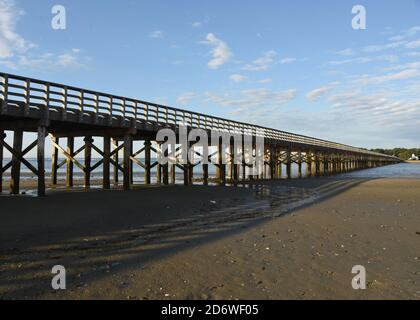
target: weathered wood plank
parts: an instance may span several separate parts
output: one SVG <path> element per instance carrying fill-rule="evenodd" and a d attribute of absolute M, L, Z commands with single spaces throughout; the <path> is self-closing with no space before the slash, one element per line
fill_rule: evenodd
<path fill-rule="evenodd" d="M 45 196 L 45 140 L 47 133 L 46 127 L 42 126 L 41 125 L 38 129 L 37 149 L 37 153 L 38 175 L 38 196 L 43 197 L 41 196 Z"/>
<path fill-rule="evenodd" d="M 103 150 L 104 148 L 103 155 L 103 188 L 106 189 L 110 189 L 110 167 L 111 147 L 111 138 L 108 136 L 104 136 L 103 139 Z"/>
<path fill-rule="evenodd" d="M 91 170 L 92 150 L 92 146 L 93 140 L 91 136 L 87 136 L 84 140 L 85 144 L 85 161 L 84 180 L 84 184 L 85 188 L 89 188 L 91 184 Z"/>
<path fill-rule="evenodd" d="M 123 169 L 124 167 L 123 180 L 123 186 L 124 190 L 128 190 L 131 189 L 132 174 L 131 169 L 132 168 L 130 159 L 132 154 L 132 148 L 131 150 L 132 144 L 132 136 L 128 134 L 127 133 L 124 137 L 124 156 L 123 160 L 124 164 Z"/>
<path fill-rule="evenodd" d="M 72 159 L 75 155 L 74 154 L 74 137 L 68 137 L 67 140 L 67 148 L 66 152 L 68 153 L 69 157 L 66 157 L 66 186 L 69 187 L 73 187 L 74 183 L 74 164 L 72 160 Z"/>
<path fill-rule="evenodd" d="M 12 168 L 10 182 L 10 189 L 12 194 L 18 195 L 20 191 L 20 182 L 21 166 L 21 162 L 18 157 L 22 154 L 23 134 L 23 129 L 16 129 L 14 132 L 13 146 L 13 150 L 15 151 L 12 155 Z"/>
<path fill-rule="evenodd" d="M 2 143 L 6 137 L 6 135 L 3 130 L 0 130 L 0 193 L 4 192 L 3 191 L 3 162 L 4 150 L 3 143 Z"/>
<path fill-rule="evenodd" d="M 58 161 L 58 152 L 59 138 L 54 136 L 52 139 L 52 159 L 51 157 L 52 162 L 51 181 L 52 185 L 57 185 L 57 181 Z"/>

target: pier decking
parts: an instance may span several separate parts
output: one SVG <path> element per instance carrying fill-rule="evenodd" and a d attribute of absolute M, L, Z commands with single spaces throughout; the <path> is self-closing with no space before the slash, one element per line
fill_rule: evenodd
<path fill-rule="evenodd" d="M 217 160 L 211 162 L 217 167 L 217 182 L 223 185 L 228 181 L 236 183 L 250 179 L 276 179 L 281 177 L 282 164 L 286 166 L 287 177 L 291 179 L 291 167 L 293 163 L 297 164 L 300 178 L 325 175 L 397 163 L 401 159 L 342 144 L 198 113 L 169 107 L 158 104 L 30 78 L 0 72 L 0 192 L 2 192 L 3 173 L 11 168 L 10 189 L 11 194 L 19 194 L 20 187 L 21 165 L 26 165 L 38 178 L 38 195 L 45 196 L 45 140 L 50 136 L 53 146 L 51 184 L 57 184 L 57 169 L 66 165 L 66 187 L 73 187 L 74 166 L 78 166 L 84 173 L 84 186 L 89 187 L 92 172 L 102 166 L 102 185 L 104 189 L 111 189 L 111 166 L 114 170 L 113 181 L 118 182 L 118 172 L 123 172 L 123 189 L 131 189 L 133 182 L 133 165 L 138 165 L 144 168 L 145 184 L 151 184 L 151 171 L 156 170 L 158 183 L 167 184 L 175 181 L 175 166 L 184 172 L 184 185 L 192 184 L 194 174 L 194 167 L 201 163 L 182 163 L 161 164 L 156 161 L 152 162 L 151 152 L 160 152 L 152 143 L 160 129 L 167 128 L 177 131 L 181 122 L 190 129 L 202 129 L 208 132 L 216 131 L 255 138 L 262 135 L 264 139 L 264 169 L 261 174 L 249 176 L 246 169 L 251 166 L 244 161 L 239 165 L 231 161 L 225 164 Z M 23 149 L 23 132 L 35 132 L 38 137 L 30 144 Z M 33 166 L 24 156 L 37 147 L 37 167 Z M 224 153 L 228 153 L 228 159 L 232 159 L 231 147 L 226 150 L 218 145 L 214 145 L 217 149 L 218 160 Z M 208 164 L 202 164 L 203 184 L 208 183 Z M 12 159 L 8 164 L 3 163 L 4 148 L 12 154 Z M 75 137 L 84 137 L 84 145 L 75 151 Z M 13 131 L 13 143 L 9 145 L 5 140 L 5 131 Z M 96 163 L 92 164 L 92 153 L 93 149 L 103 158 Z M 144 141 L 143 147 L 138 150 L 133 150 L 133 141 Z M 103 138 L 103 145 L 101 149 L 95 145 L 93 137 Z M 84 152 L 83 164 L 75 158 Z M 66 158 L 63 162 L 58 162 L 59 152 Z M 59 142 L 65 139 L 67 143 L 64 148 Z M 302 166 L 305 162 L 307 171 L 302 173 Z M 121 164 L 118 156 L 123 153 Z"/>

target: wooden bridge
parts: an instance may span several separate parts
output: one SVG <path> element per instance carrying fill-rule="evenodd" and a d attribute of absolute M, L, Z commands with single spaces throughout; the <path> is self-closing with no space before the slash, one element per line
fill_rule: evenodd
<path fill-rule="evenodd" d="M 212 162 L 217 168 L 216 182 L 223 185 L 227 182 L 237 183 L 253 179 L 276 179 L 282 177 L 282 167 L 286 168 L 287 179 L 292 177 L 292 164 L 297 164 L 299 177 L 308 177 L 326 175 L 397 163 L 400 159 L 351 146 L 221 118 L 134 99 L 4 73 L 0 74 L 0 191 L 1 193 L 4 173 L 10 168 L 10 192 L 18 195 L 20 191 L 21 165 L 24 165 L 36 175 L 38 182 L 38 195 L 45 195 L 46 176 L 45 171 L 45 140 L 49 136 L 53 144 L 52 160 L 51 185 L 57 185 L 57 172 L 60 167 L 66 166 L 66 187 L 74 186 L 74 166 L 78 166 L 83 172 L 85 187 L 90 187 L 92 172 L 102 166 L 102 185 L 104 189 L 111 189 L 111 166 L 113 170 L 113 185 L 118 185 L 118 173 L 122 172 L 124 189 L 130 189 L 133 185 L 133 165 L 140 165 L 144 170 L 144 184 L 150 184 L 152 171 L 156 171 L 157 183 L 166 184 L 175 183 L 175 169 L 182 170 L 184 185 L 193 183 L 195 163 L 179 164 L 161 164 L 152 160 L 151 153 L 160 151 L 151 143 L 156 140 L 158 129 L 169 128 L 176 130 L 181 122 L 190 129 L 199 128 L 208 132 L 215 131 L 254 137 L 264 136 L 264 171 L 256 176 L 248 175 L 250 165 L 246 163 L 236 164 L 232 161 L 225 165 L 218 160 Z M 37 132 L 37 138 L 24 149 L 23 145 L 23 132 Z M 32 165 L 25 157 L 33 148 L 37 148 L 37 166 Z M 207 184 L 209 180 L 208 164 L 202 164 L 202 183 Z M 215 145 L 218 159 L 227 151 L 229 158 L 232 147 L 225 150 L 219 145 Z M 75 151 L 75 137 L 84 137 L 84 145 Z M 5 165 L 3 157 L 5 148 L 13 155 L 11 161 Z M 8 144 L 5 140 L 5 131 L 13 131 L 13 144 Z M 94 150 L 103 158 L 93 165 L 92 152 Z M 144 141 L 140 150 L 133 150 L 133 141 Z M 103 139 L 102 149 L 95 145 L 93 137 Z M 83 165 L 75 156 L 85 153 Z M 59 151 L 66 159 L 59 163 Z M 59 144 L 64 138 L 68 144 L 64 147 Z M 301 168 L 306 163 L 305 173 Z M 121 163 L 118 156 L 123 154 Z"/>

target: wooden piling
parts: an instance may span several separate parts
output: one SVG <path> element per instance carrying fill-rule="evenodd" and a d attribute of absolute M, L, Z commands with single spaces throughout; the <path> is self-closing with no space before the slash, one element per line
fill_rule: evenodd
<path fill-rule="evenodd" d="M 103 139 L 103 189 L 107 190 L 110 189 L 110 167 L 111 147 L 111 138 L 108 136 L 104 136 Z"/>
<path fill-rule="evenodd" d="M 123 182 L 123 186 L 124 190 L 130 190 L 131 188 L 132 174 L 131 168 L 132 168 L 131 164 L 132 148 L 132 136 L 129 134 L 125 134 L 124 139 L 124 155 L 123 159 L 124 167 Z"/>
<path fill-rule="evenodd" d="M 45 139 L 47 134 L 46 127 L 44 126 L 39 126 L 38 129 L 37 149 L 37 153 L 38 175 L 38 196 L 43 197 L 41 196 L 45 196 Z"/>
<path fill-rule="evenodd" d="M 218 150 L 218 163 L 217 174 L 217 178 L 219 182 L 219 185 L 224 186 L 226 183 L 226 164 L 223 163 L 223 157 L 225 150 L 224 150 L 222 141 L 219 141 Z"/>
<path fill-rule="evenodd" d="M 291 155 L 291 151 L 289 148 L 287 151 L 287 161 L 286 165 L 287 179 L 291 179 L 292 177 L 291 170 L 292 162 Z"/>
<path fill-rule="evenodd" d="M 23 130 L 21 129 L 15 129 L 14 133 L 13 146 L 13 150 L 17 153 L 12 155 L 12 167 L 11 172 L 10 189 L 12 194 L 17 195 L 19 194 L 20 188 L 21 161 L 20 161 L 19 157 L 20 157 L 22 153 L 23 135 Z"/>
<path fill-rule="evenodd" d="M 0 193 L 4 192 L 3 191 L 3 162 L 4 152 L 3 143 L 6 137 L 6 135 L 3 130 L 0 130 Z"/>
<path fill-rule="evenodd" d="M 203 175 L 203 185 L 208 185 L 208 179 L 209 175 L 208 170 L 208 164 L 204 164 L 202 165 Z"/>
<path fill-rule="evenodd" d="M 162 178 L 164 186 L 169 184 L 169 164 L 167 161 L 166 163 L 162 165 Z M 164 155 L 168 162 L 168 154 L 169 154 L 168 150 L 165 150 Z"/>
<path fill-rule="evenodd" d="M 170 183 L 172 184 L 176 184 L 176 168 L 175 164 L 171 164 L 169 165 L 170 171 Z"/>
<path fill-rule="evenodd" d="M 67 148 L 66 150 L 69 156 L 66 159 L 66 186 L 69 187 L 73 187 L 74 183 L 73 179 L 74 173 L 74 164 L 71 158 L 75 157 L 74 156 L 74 137 L 68 137 L 67 140 Z"/>
<path fill-rule="evenodd" d="M 281 158 L 281 150 L 277 150 L 276 158 L 277 166 L 277 170 L 276 175 L 278 179 L 282 179 L 283 169 L 282 167 L 283 165 Z"/>
<path fill-rule="evenodd" d="M 302 178 L 302 153 L 299 149 L 298 154 L 298 177 L 301 178 Z"/>
<path fill-rule="evenodd" d="M 144 144 L 145 152 L 145 167 L 144 171 L 145 177 L 145 183 L 146 185 L 150 185 L 151 183 L 151 141 L 149 140 L 145 140 Z"/>
<path fill-rule="evenodd" d="M 84 184 L 85 188 L 89 188 L 90 187 L 91 179 L 91 161 L 92 149 L 92 145 L 93 141 L 91 136 L 86 136 L 84 140 L 85 144 L 85 150 L 84 148 L 85 154 L 85 159 L 84 180 Z"/>
<path fill-rule="evenodd" d="M 51 162 L 52 160 L 51 171 L 51 182 L 53 186 L 57 185 L 57 181 L 58 181 L 57 177 L 58 167 L 58 154 L 59 150 L 58 149 L 54 144 L 59 145 L 59 138 L 54 136 L 55 137 L 52 137 L 53 144 L 52 149 L 52 155 Z"/>
<path fill-rule="evenodd" d="M 117 150 L 119 146 L 119 142 L 118 139 L 112 139 L 112 143 L 114 150 L 116 150 L 118 151 L 114 152 L 113 161 L 114 159 L 113 171 L 113 179 L 114 185 L 118 185 L 119 179 L 119 167 L 118 169 L 119 161 L 119 151 Z"/>

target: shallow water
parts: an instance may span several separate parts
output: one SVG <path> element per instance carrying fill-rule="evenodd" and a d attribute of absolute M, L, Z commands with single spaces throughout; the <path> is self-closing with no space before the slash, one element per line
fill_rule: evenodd
<path fill-rule="evenodd" d="M 388 178 L 420 178 L 420 162 L 418 163 L 403 163 L 381 167 L 370 169 L 362 170 L 344 174 L 333 176 L 335 178 Z"/>

